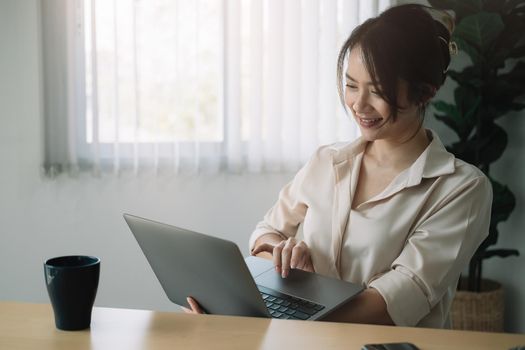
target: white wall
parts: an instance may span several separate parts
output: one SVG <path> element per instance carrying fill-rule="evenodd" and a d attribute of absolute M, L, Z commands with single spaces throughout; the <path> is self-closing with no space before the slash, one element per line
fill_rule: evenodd
<path fill-rule="evenodd" d="M 102 258 L 102 272 L 96 304 L 103 306 L 140 308 L 163 310 L 178 310 L 167 299 L 121 217 L 122 212 L 130 212 L 231 239 L 247 254 L 247 238 L 255 224 L 274 201 L 281 186 L 290 179 L 291 175 L 227 176 L 188 178 L 165 178 L 153 179 L 144 177 L 104 178 L 81 177 L 50 180 L 40 177 L 39 171 L 42 149 L 42 134 L 39 79 L 39 49 L 38 7 L 36 0 L 0 0 L 0 258 L 0 300 L 14 300 L 47 302 L 42 263 L 46 258 L 64 254 L 93 254 Z M 485 263 L 486 275 L 503 283 L 507 294 L 507 330 L 517 332 L 525 332 L 525 219 L 525 183 L 524 146 L 525 120 L 523 113 L 503 120 L 510 137 L 509 149 L 494 170 L 495 177 L 511 186 L 519 202 L 510 220 L 501 226 L 500 246 L 521 249 L 522 257 L 503 260 L 496 258 Z M 450 136 L 442 125 L 430 122 L 447 142 Z"/>

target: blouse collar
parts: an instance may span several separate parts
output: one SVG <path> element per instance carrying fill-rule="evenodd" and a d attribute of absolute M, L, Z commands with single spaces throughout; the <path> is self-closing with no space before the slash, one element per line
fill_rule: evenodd
<path fill-rule="evenodd" d="M 448 152 L 438 136 L 434 131 L 427 129 L 427 132 L 431 134 L 432 139 L 430 143 L 427 147 L 410 167 L 401 173 L 397 180 L 403 182 L 406 187 L 414 186 L 419 184 L 423 178 L 432 178 L 454 173 L 455 169 L 455 159 L 454 155 Z M 334 165 L 353 159 L 364 152 L 367 142 L 361 137 L 350 143 L 337 143 L 330 146 L 333 151 L 333 159 Z"/>

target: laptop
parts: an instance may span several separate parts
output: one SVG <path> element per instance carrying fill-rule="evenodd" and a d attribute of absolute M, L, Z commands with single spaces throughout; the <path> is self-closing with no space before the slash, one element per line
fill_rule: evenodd
<path fill-rule="evenodd" d="M 296 269 L 290 271 L 288 277 L 283 279 L 275 270 L 272 261 L 252 256 L 244 259 L 237 245 L 230 241 L 128 214 L 124 214 L 125 219 L 167 296 L 174 304 L 189 307 L 185 297 L 190 296 L 197 300 L 206 313 L 215 314 L 301 320 L 316 320 L 321 319 L 362 291 L 363 286 Z"/>

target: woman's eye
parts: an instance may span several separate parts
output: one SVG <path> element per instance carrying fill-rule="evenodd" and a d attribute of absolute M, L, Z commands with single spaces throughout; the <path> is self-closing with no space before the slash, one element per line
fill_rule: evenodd
<path fill-rule="evenodd" d="M 347 87 L 351 89 L 355 89 L 358 88 L 354 85 L 350 84 L 346 84 L 346 88 Z"/>
<path fill-rule="evenodd" d="M 379 96 L 379 92 L 377 91 L 371 91 L 372 94 Z"/>

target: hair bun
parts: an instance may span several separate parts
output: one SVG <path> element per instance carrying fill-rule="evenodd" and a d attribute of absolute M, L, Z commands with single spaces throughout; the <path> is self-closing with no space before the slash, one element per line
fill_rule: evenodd
<path fill-rule="evenodd" d="M 438 9 L 431 7 L 422 5 L 427 12 L 431 15 L 433 19 L 446 29 L 448 33 L 450 37 L 454 31 L 455 27 L 455 17 L 447 11 Z"/>

